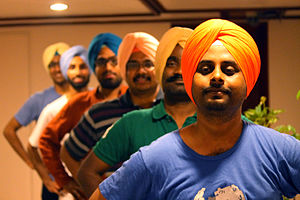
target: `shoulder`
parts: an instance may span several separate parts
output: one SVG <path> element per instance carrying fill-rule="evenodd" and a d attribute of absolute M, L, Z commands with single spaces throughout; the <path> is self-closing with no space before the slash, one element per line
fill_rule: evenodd
<path fill-rule="evenodd" d="M 151 143 L 150 145 L 140 148 L 140 153 L 141 151 L 142 156 L 146 162 L 153 162 L 150 160 L 157 160 L 155 161 L 160 162 L 164 159 L 171 156 L 176 148 L 177 150 L 180 144 L 179 142 L 180 138 L 179 132 L 180 131 L 176 130 L 162 136 L 156 140 Z"/>
<path fill-rule="evenodd" d="M 244 122 L 246 132 L 247 132 L 251 133 L 249 135 L 257 137 L 258 139 L 265 140 L 270 140 L 275 141 L 284 139 L 283 140 L 292 136 L 286 135 L 288 134 L 281 133 L 271 128 L 270 128 L 255 124 L 251 122 Z"/>
<path fill-rule="evenodd" d="M 103 102 L 99 102 L 95 104 L 93 104 L 87 113 L 93 118 L 94 117 L 110 116 L 110 117 L 123 115 L 123 114 L 133 110 L 134 109 L 129 106 L 124 106 L 121 102 L 119 98 L 112 100 Z"/>
<path fill-rule="evenodd" d="M 151 117 L 153 110 L 153 108 L 146 108 L 148 109 L 143 109 L 131 111 L 123 115 L 124 116 L 120 119 L 128 120 L 131 119 L 135 119 L 139 121 L 142 121 L 147 120 L 144 118 L 148 118 L 147 119 L 150 117 Z"/>
<path fill-rule="evenodd" d="M 83 101 L 86 101 L 89 97 L 90 99 L 90 97 L 93 92 L 93 90 L 89 90 L 91 91 L 87 91 L 81 92 L 77 94 L 69 100 L 69 104 L 79 104 Z"/>
<path fill-rule="evenodd" d="M 300 141 L 290 135 L 282 133 L 279 132 L 273 129 L 258 125 L 255 124 L 250 122 L 247 122 L 245 126 L 246 126 L 246 130 L 247 138 L 252 138 L 251 141 L 254 141 L 257 147 L 259 146 L 264 149 L 268 149 L 271 150 L 277 154 L 282 153 L 290 149 L 290 147 L 295 145 L 299 150 L 300 148 Z"/>
<path fill-rule="evenodd" d="M 37 92 L 32 95 L 31 95 L 30 99 L 37 101 L 43 101 L 48 99 L 52 99 L 51 101 L 61 96 L 61 95 L 56 92 L 53 86 L 52 86 L 48 88 L 47 88 L 42 91 Z"/>
<path fill-rule="evenodd" d="M 40 96 L 46 96 L 51 95 L 53 95 L 51 94 L 56 95 L 54 94 L 59 95 L 56 91 L 54 87 L 52 86 L 50 87 L 49 87 L 41 91 L 35 93 L 34 96 L 38 96 L 42 97 Z"/>

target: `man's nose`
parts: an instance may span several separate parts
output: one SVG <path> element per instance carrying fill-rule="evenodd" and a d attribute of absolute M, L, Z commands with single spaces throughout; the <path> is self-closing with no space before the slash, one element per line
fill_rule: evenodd
<path fill-rule="evenodd" d="M 59 63 L 58 65 L 57 63 L 54 67 L 55 71 L 56 71 L 60 72 L 61 70 Z"/>
<path fill-rule="evenodd" d="M 218 66 L 217 65 L 212 73 L 211 80 L 210 79 L 210 84 L 215 87 L 219 87 L 224 84 L 224 81 L 223 74 L 220 67 Z"/>

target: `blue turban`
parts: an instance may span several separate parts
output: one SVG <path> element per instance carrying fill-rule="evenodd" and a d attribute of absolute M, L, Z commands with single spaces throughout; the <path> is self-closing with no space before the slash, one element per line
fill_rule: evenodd
<path fill-rule="evenodd" d="M 115 53 L 115 55 L 117 55 L 118 49 L 120 44 L 122 40 L 121 38 L 111 33 L 102 33 L 98 35 L 91 41 L 91 42 L 88 49 L 88 56 L 89 64 L 92 70 L 95 71 L 95 61 L 99 53 L 99 52 L 103 46 L 104 45 L 105 45 Z"/>
<path fill-rule="evenodd" d="M 82 46 L 81 45 L 77 45 L 75 46 L 74 46 L 69 49 L 62 54 L 60 60 L 60 65 L 61 71 L 66 80 L 67 78 L 67 71 L 71 62 L 74 57 L 78 56 L 88 65 L 87 55 L 88 53 L 86 49 Z"/>

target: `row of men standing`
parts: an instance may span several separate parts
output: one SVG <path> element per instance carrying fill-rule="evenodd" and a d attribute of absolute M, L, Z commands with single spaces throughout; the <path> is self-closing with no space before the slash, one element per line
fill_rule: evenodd
<path fill-rule="evenodd" d="M 58 194 L 70 193 L 74 195 L 83 196 L 81 189 L 75 180 L 79 166 L 79 161 L 83 159 L 109 126 L 119 119 L 123 114 L 133 110 L 151 107 L 158 104 L 163 95 L 155 76 L 154 63 L 156 51 L 159 43 L 157 39 L 147 33 L 137 32 L 127 34 L 124 38 L 120 48 L 121 38 L 111 33 L 103 33 L 96 36 L 91 42 L 88 51 L 82 46 L 78 45 L 70 47 L 65 43 L 60 42 L 51 45 L 45 49 L 43 56 L 43 63 L 53 82 L 53 86 L 31 96 L 30 98 L 8 123 L 5 128 L 4 133 L 8 141 L 21 158 L 25 161 L 30 168 L 36 169 L 44 184 L 42 195 L 43 199 L 52 199 Z M 85 121 L 84 117 L 80 120 L 82 114 L 95 103 L 114 99 L 118 97 L 121 98 L 101 104 L 97 104 L 93 108 L 97 113 L 96 123 L 102 122 L 95 132 L 83 137 L 80 128 Z M 27 152 L 19 140 L 17 133 L 18 129 L 29 124 L 32 120 L 37 122 L 29 139 Z M 192 116 L 195 112 L 185 91 L 182 84 L 180 93 L 170 90 L 170 93 L 175 92 L 170 100 L 176 102 L 178 98 L 183 102 L 191 107 L 188 113 Z M 62 150 L 62 157 L 66 159 L 66 163 L 73 177 L 69 174 L 63 166 L 60 157 L 60 143 L 66 133 L 72 133 L 73 137 L 66 140 Z M 100 83 L 97 88 L 91 90 L 87 87 L 91 69 Z M 182 28 L 182 33 L 181 49 L 191 30 Z M 169 61 L 175 66 L 179 65 L 180 59 L 175 56 Z M 179 27 L 170 31 L 169 36 L 181 31 Z M 164 133 L 177 129 L 176 122 Z M 39 142 L 43 160 L 42 162 L 38 152 Z M 180 74 L 176 74 L 173 80 L 180 79 Z M 180 117 L 179 128 L 184 124 Z M 90 194 L 95 188 L 87 188 Z M 113 164 L 105 164 L 105 168 Z M 160 70 L 160 76 L 164 72 Z M 189 124 L 195 120 L 190 120 Z M 88 140 L 88 136 L 93 138 Z M 119 54 L 119 63 L 117 56 Z"/>
<path fill-rule="evenodd" d="M 69 47 L 61 43 L 49 46 L 44 53 L 44 62 L 54 82 L 53 87 L 31 97 L 6 126 L 4 133 L 9 142 L 21 157 L 31 168 L 35 168 L 45 184 L 43 195 L 46 194 L 46 189 L 59 195 L 61 199 L 72 196 L 78 199 L 85 199 L 92 194 L 102 180 L 108 176 L 108 172 L 116 169 L 142 146 L 148 145 L 153 141 L 165 134 L 197 122 L 197 116 L 198 98 L 196 104 L 190 90 L 186 93 L 187 81 L 183 82 L 181 67 L 181 59 L 183 48 L 194 30 L 186 28 L 175 27 L 168 30 L 161 39 L 160 42 L 151 35 L 141 32 L 129 33 L 122 40 L 116 35 L 109 33 L 100 34 L 94 38 L 90 44 L 88 51 L 81 46 Z M 222 72 L 228 76 L 238 73 L 241 67 L 247 86 L 247 97 L 254 85 L 259 73 L 259 55 L 253 39 L 246 34 L 246 39 L 253 48 L 249 54 L 254 55 L 253 65 L 234 67 L 228 65 L 222 67 Z M 21 127 L 38 118 L 37 123 L 29 140 L 27 153 L 18 139 L 16 131 Z M 90 91 L 87 86 L 90 70 L 94 71 L 100 86 Z M 39 105 L 44 101 L 37 112 L 35 118 L 30 119 L 26 114 L 32 114 L 31 106 Z M 197 68 L 197 72 L 205 75 L 212 73 L 207 71 L 211 65 L 205 64 L 202 70 Z M 210 80 L 211 88 L 220 88 L 223 82 Z M 229 24 L 244 34 L 244 31 L 229 22 L 220 20 L 222 24 Z M 219 91 L 228 95 L 230 89 Z M 247 120 L 243 115 L 239 114 L 240 119 Z M 37 150 L 39 148 L 42 155 L 41 159 Z M 23 116 L 28 122 L 21 121 Z M 239 198 L 244 196 L 239 193 Z M 221 42 L 216 44 L 222 46 Z M 217 155 L 223 153 L 218 151 Z M 103 187 L 107 187 L 105 183 Z"/>

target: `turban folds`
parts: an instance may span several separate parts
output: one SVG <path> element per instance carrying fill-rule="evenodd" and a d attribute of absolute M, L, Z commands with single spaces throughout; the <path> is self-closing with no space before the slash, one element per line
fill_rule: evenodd
<path fill-rule="evenodd" d="M 191 91 L 193 79 L 196 70 L 199 63 L 204 55 L 213 43 L 217 40 L 219 40 L 234 58 L 241 70 L 244 76 L 247 87 L 247 97 L 252 90 L 259 75 L 260 69 L 260 57 L 258 49 L 255 42 L 251 36 L 244 29 L 237 25 L 229 21 L 220 19 L 212 19 L 202 23 L 195 29 L 190 37 L 187 42 L 182 55 L 182 73 L 185 86 L 187 92 L 190 98 L 193 100 Z"/>
<path fill-rule="evenodd" d="M 167 61 L 167 60 L 172 53 L 177 44 L 179 44 L 183 49 L 185 45 L 187 40 L 193 31 L 192 29 L 188 28 L 176 27 L 172 27 L 174 28 L 169 29 L 162 37 L 159 44 L 156 55 L 155 59 L 155 63 L 156 77 L 159 83 L 161 84 L 162 77 Z"/>
<path fill-rule="evenodd" d="M 118 60 L 119 66 L 121 70 L 121 73 L 124 79 L 126 78 L 126 65 L 133 51 L 136 51 L 137 49 L 154 60 L 155 58 L 156 51 L 159 43 L 157 39 L 150 35 L 146 33 L 142 32 L 136 32 L 134 33 L 128 33 L 123 39 L 120 45 L 118 52 Z"/>
<path fill-rule="evenodd" d="M 122 41 L 120 37 L 111 33 L 102 33 L 98 35 L 97 35 L 91 42 L 88 49 L 88 56 L 89 64 L 92 70 L 95 71 L 95 61 L 99 53 L 99 52 L 103 46 L 104 45 L 108 47 L 109 49 L 113 51 L 115 55 L 117 55 L 118 49 L 121 42 Z"/>
<path fill-rule="evenodd" d="M 62 54 L 60 61 L 60 68 L 62 73 L 66 80 L 67 80 L 67 71 L 71 62 L 74 57 L 79 56 L 87 65 L 88 67 L 88 61 L 87 56 L 88 52 L 87 51 L 84 47 L 80 45 L 77 45 L 70 48 Z"/>
<path fill-rule="evenodd" d="M 67 44 L 62 42 L 58 42 L 48 46 L 44 51 L 43 54 L 43 63 L 46 70 L 49 71 L 49 69 L 48 67 L 53 58 L 56 54 L 62 55 L 66 50 L 70 48 L 71 47 Z"/>

